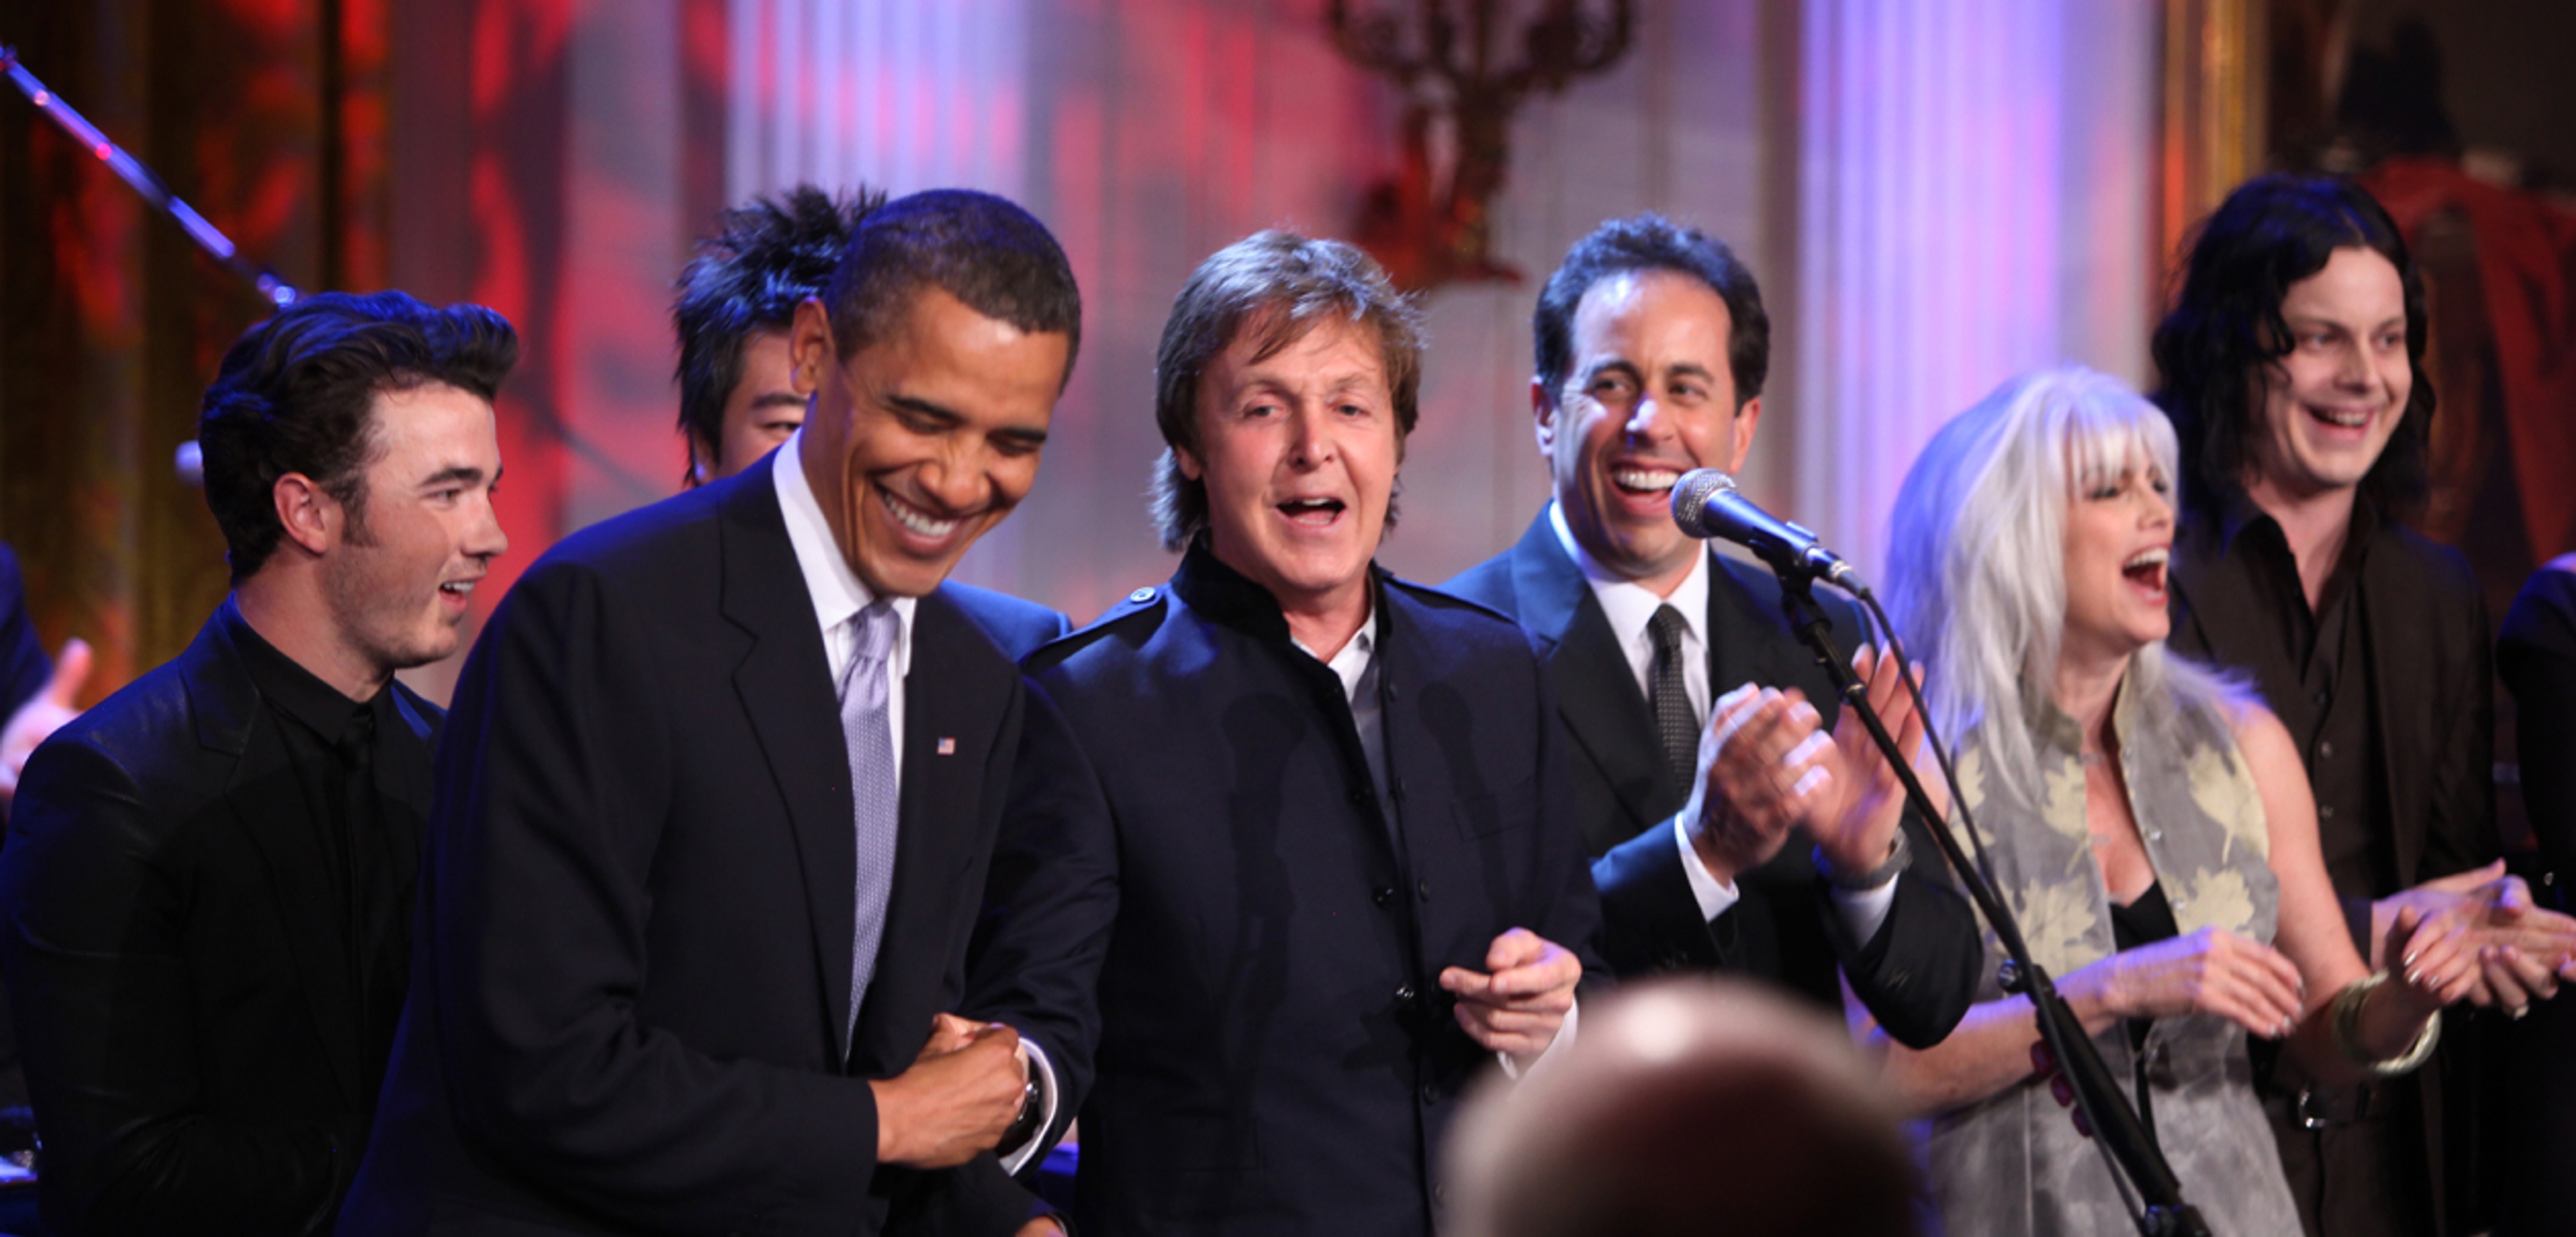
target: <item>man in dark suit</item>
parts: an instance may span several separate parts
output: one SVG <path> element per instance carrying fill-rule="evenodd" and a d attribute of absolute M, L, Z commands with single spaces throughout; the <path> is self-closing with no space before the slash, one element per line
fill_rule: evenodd
<path fill-rule="evenodd" d="M 1079 299 L 1064 255 L 1036 219 L 990 194 L 935 190 L 889 203 L 860 222 L 823 298 L 799 309 L 790 346 L 813 411 L 795 437 L 748 471 L 569 537 L 526 573 L 484 632 L 459 683 L 422 877 L 425 909 L 415 982 L 371 1157 L 342 1220 L 343 1233 L 1016 1231 L 1032 1205 L 990 1154 L 1025 1103 L 1027 1082 L 1014 1033 L 955 1020 L 967 942 L 1022 723 L 1020 677 L 941 581 L 960 555 L 1025 496 L 1079 337 Z"/>
<path fill-rule="evenodd" d="M 1460 1088 L 1501 1053 L 1519 1069 L 1558 1041 L 1598 917 L 1569 810 L 1542 671 L 1520 632 L 1490 611 L 1390 578 L 1373 566 L 1419 384 L 1419 322 L 1373 263 L 1349 245 L 1264 232 L 1205 261 L 1182 292 L 1161 338 L 1156 412 L 1167 443 L 1155 502 L 1166 545 L 1186 553 L 1169 587 L 1139 589 L 1095 626 L 1032 657 L 1029 739 L 975 957 L 972 1012 L 1009 1021 L 1045 1048 L 1083 1117 L 1076 1214 L 1085 1230 L 1106 1233 L 1427 1234 L 1443 1200 L 1433 1172 Z"/>
<path fill-rule="evenodd" d="M 517 338 L 500 316 L 471 305 L 436 312 L 399 293 L 310 296 L 249 331 L 226 355 L 201 415 L 206 497 L 227 540 L 234 590 L 186 651 L 57 731 L 29 760 L 0 864 L 1 950 L 42 1144 L 44 1214 L 70 1234 L 326 1232 L 363 1152 L 406 983 L 412 890 L 438 710 L 392 680 L 395 671 L 452 653 L 474 584 L 506 545 L 489 500 L 501 468 L 491 398 L 516 358 Z"/>
<path fill-rule="evenodd" d="M 1648 214 L 1607 223 L 1576 244 L 1543 290 L 1535 320 L 1537 374 L 1531 388 L 1538 444 L 1552 471 L 1554 499 L 1515 546 L 1443 586 L 1515 618 L 1546 653 L 1563 722 L 1581 826 L 1603 902 L 1605 952 L 1619 974 L 1724 968 L 1774 979 L 1838 1011 L 1837 960 L 1864 1002 L 1900 1041 L 1920 1047 L 1943 1038 L 1971 1004 L 1980 956 L 1973 914 L 1945 882 L 1933 847 L 1906 845 L 1892 776 L 1855 722 L 1839 726 L 1832 683 L 1786 622 L 1773 573 L 1714 554 L 1679 530 L 1669 512 L 1671 486 L 1690 468 L 1740 469 L 1760 420 L 1769 326 L 1752 276 L 1721 242 Z M 1843 658 L 1853 656 L 1862 627 L 1849 604 L 1821 596 Z M 1868 662 L 1874 699 L 1894 721 L 1905 714 L 1897 681 Z M 1905 862 L 1909 849 L 1928 866 L 1919 876 Z"/>

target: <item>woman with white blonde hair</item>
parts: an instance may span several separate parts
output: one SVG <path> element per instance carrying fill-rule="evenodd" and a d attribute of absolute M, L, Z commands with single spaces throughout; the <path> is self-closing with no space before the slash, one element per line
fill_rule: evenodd
<path fill-rule="evenodd" d="M 2166 561 L 2174 530 L 2175 435 L 2161 411 L 2108 376 L 2070 367 L 2022 375 L 1941 429 L 1911 471 L 1897 500 L 1887 592 L 1898 633 L 1929 666 L 1926 699 L 1938 732 L 1958 742 L 1957 793 L 1973 817 L 1976 857 L 2116 1077 L 2123 1080 L 2190 1200 L 2217 1233 L 2296 1233 L 2297 1219 L 2253 1085 L 2246 1035 L 2274 1038 L 2318 1075 L 2355 1079 L 2413 1069 L 2438 1035 L 2438 1009 L 2470 991 L 2477 957 L 2452 918 L 2400 917 L 2388 956 L 2407 959 L 2400 976 L 2365 971 L 2322 866 L 2311 791 L 2286 731 L 2246 690 L 2167 651 Z M 1913 1052 L 1864 1027 L 1900 1097 L 1931 1117 L 1929 1169 L 1947 1227 L 1955 1233 L 2111 1233 L 2129 1228 L 2120 1185 L 2034 1073 L 2035 1027 L 2027 998 L 2002 993 L 1990 965 L 1979 1003 L 1946 1042 Z"/>

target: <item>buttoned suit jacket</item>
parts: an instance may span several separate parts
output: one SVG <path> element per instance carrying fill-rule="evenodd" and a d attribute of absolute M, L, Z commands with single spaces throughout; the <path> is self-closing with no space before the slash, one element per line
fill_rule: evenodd
<path fill-rule="evenodd" d="M 1670 821 L 1688 799 L 1689 787 L 1665 765 L 1651 709 L 1594 593 L 1542 510 L 1513 548 L 1448 581 L 1442 588 L 1510 616 L 1527 631 L 1549 667 L 1583 834 L 1602 899 L 1605 955 L 1622 978 L 1668 971 L 1735 970 L 1774 980 L 1839 1012 L 1838 960 L 1857 994 L 1896 1039 L 1919 1048 L 1944 1038 L 1973 1001 L 1982 952 L 1974 914 L 1949 884 L 1937 851 L 1909 815 L 1916 867 L 1901 876 L 1887 922 L 1870 942 L 1855 941 L 1830 906 L 1804 831 L 1794 832 L 1775 859 L 1738 877 L 1737 924 L 1711 930 L 1684 876 Z M 1773 573 L 1711 552 L 1705 629 L 1712 694 L 1746 683 L 1802 690 L 1831 728 L 1840 708 L 1831 679 L 1788 626 Z M 1862 634 L 1858 614 L 1845 602 L 1820 594 L 1839 656 L 1847 662 Z"/>
<path fill-rule="evenodd" d="M 55 1227 L 85 1234 L 190 1232 L 301 1233 L 324 1227 L 363 1150 L 378 1082 L 364 1058 L 358 993 L 328 858 L 312 820 L 278 804 L 299 801 L 285 745 L 238 647 L 247 629 L 228 600 L 183 652 L 60 728 L 29 760 L 0 866 L 0 946 L 41 1138 L 43 1209 Z M 391 687 L 409 755 L 376 761 L 388 855 L 406 899 L 430 791 L 427 771 L 440 711 L 397 683 Z"/>
<path fill-rule="evenodd" d="M 1379 580 L 1375 653 L 1387 784 L 1372 777 L 1340 677 L 1296 646 L 1271 595 L 1194 547 L 1170 587 L 1140 590 L 1095 624 L 1031 658 L 1028 742 L 976 952 L 973 1015 L 1008 1020 L 1047 1049 L 1083 1125 L 1075 1218 L 1087 1232 L 1127 1234 L 1424 1234 L 1433 1226 L 1442 1143 L 1463 1086 L 1495 1063 L 1459 1026 L 1437 976 L 1449 965 L 1483 970 L 1490 941 L 1516 925 L 1569 948 L 1594 968 L 1595 898 L 1568 810 L 1541 671 L 1521 632 L 1495 614 L 1424 588 Z"/>
<path fill-rule="evenodd" d="M 961 1169 L 924 1173 L 876 1163 L 877 1114 L 868 1080 L 902 1072 L 962 992 L 964 956 L 1019 735 L 1024 696 L 1014 667 L 946 588 L 919 599 L 911 631 L 895 870 L 881 947 L 851 1043 L 843 1043 L 851 970 L 855 848 L 848 760 L 825 647 L 765 459 L 743 474 L 596 526 L 557 545 L 517 583 L 489 622 L 459 682 L 425 864 L 415 980 L 378 1125 L 376 1149 L 343 1216 L 343 1233 L 836 1232 L 1011 1232 L 1030 1203 L 987 1153 Z"/>

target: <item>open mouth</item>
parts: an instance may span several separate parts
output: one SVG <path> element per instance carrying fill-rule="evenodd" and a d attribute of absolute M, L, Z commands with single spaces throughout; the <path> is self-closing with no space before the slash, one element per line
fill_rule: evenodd
<path fill-rule="evenodd" d="M 903 529 L 923 538 L 936 540 L 948 537 L 960 527 L 962 520 L 936 518 L 899 498 L 891 492 L 880 487 L 876 491 L 882 504 L 893 520 Z"/>
<path fill-rule="evenodd" d="M 2122 572 L 2125 578 L 2135 585 L 2155 594 L 2162 594 L 2165 590 L 2169 551 L 2163 547 L 2142 551 L 2123 563 Z"/>
<path fill-rule="evenodd" d="M 1612 482 L 1623 492 L 1634 495 L 1661 495 L 1669 492 L 1682 475 L 1674 470 L 1629 467 L 1613 468 L 1611 475 Z"/>
<path fill-rule="evenodd" d="M 1311 528 L 1329 528 L 1345 510 L 1345 504 L 1339 499 L 1327 497 L 1290 499 L 1276 504 L 1276 508 L 1292 523 Z"/>
<path fill-rule="evenodd" d="M 2308 415 L 2323 424 L 2342 430 L 2360 430 L 2368 427 L 2377 410 L 2366 407 L 2326 407 L 2309 404 L 2303 406 Z"/>
<path fill-rule="evenodd" d="M 438 587 L 441 593 L 461 600 L 468 599 L 479 581 L 479 577 L 442 582 Z"/>

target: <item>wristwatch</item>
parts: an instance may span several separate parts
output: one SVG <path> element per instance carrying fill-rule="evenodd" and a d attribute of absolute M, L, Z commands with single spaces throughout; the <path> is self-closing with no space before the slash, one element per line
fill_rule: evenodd
<path fill-rule="evenodd" d="M 1818 871 L 1834 888 L 1850 892 L 1858 892 L 1876 889 L 1897 878 L 1910 863 L 1911 851 L 1909 836 L 1901 827 L 1894 834 L 1888 857 L 1876 867 L 1858 872 L 1848 872 L 1836 869 L 1820 845 L 1813 850 L 1812 860 Z"/>
<path fill-rule="evenodd" d="M 1015 1149 L 1025 1144 L 1039 1132 L 1038 1127 L 1044 1112 L 1035 1063 L 1023 1058 L 1024 1086 L 1021 1104 L 1011 1124 L 1006 1128 L 996 1145 L 998 1149 Z"/>

